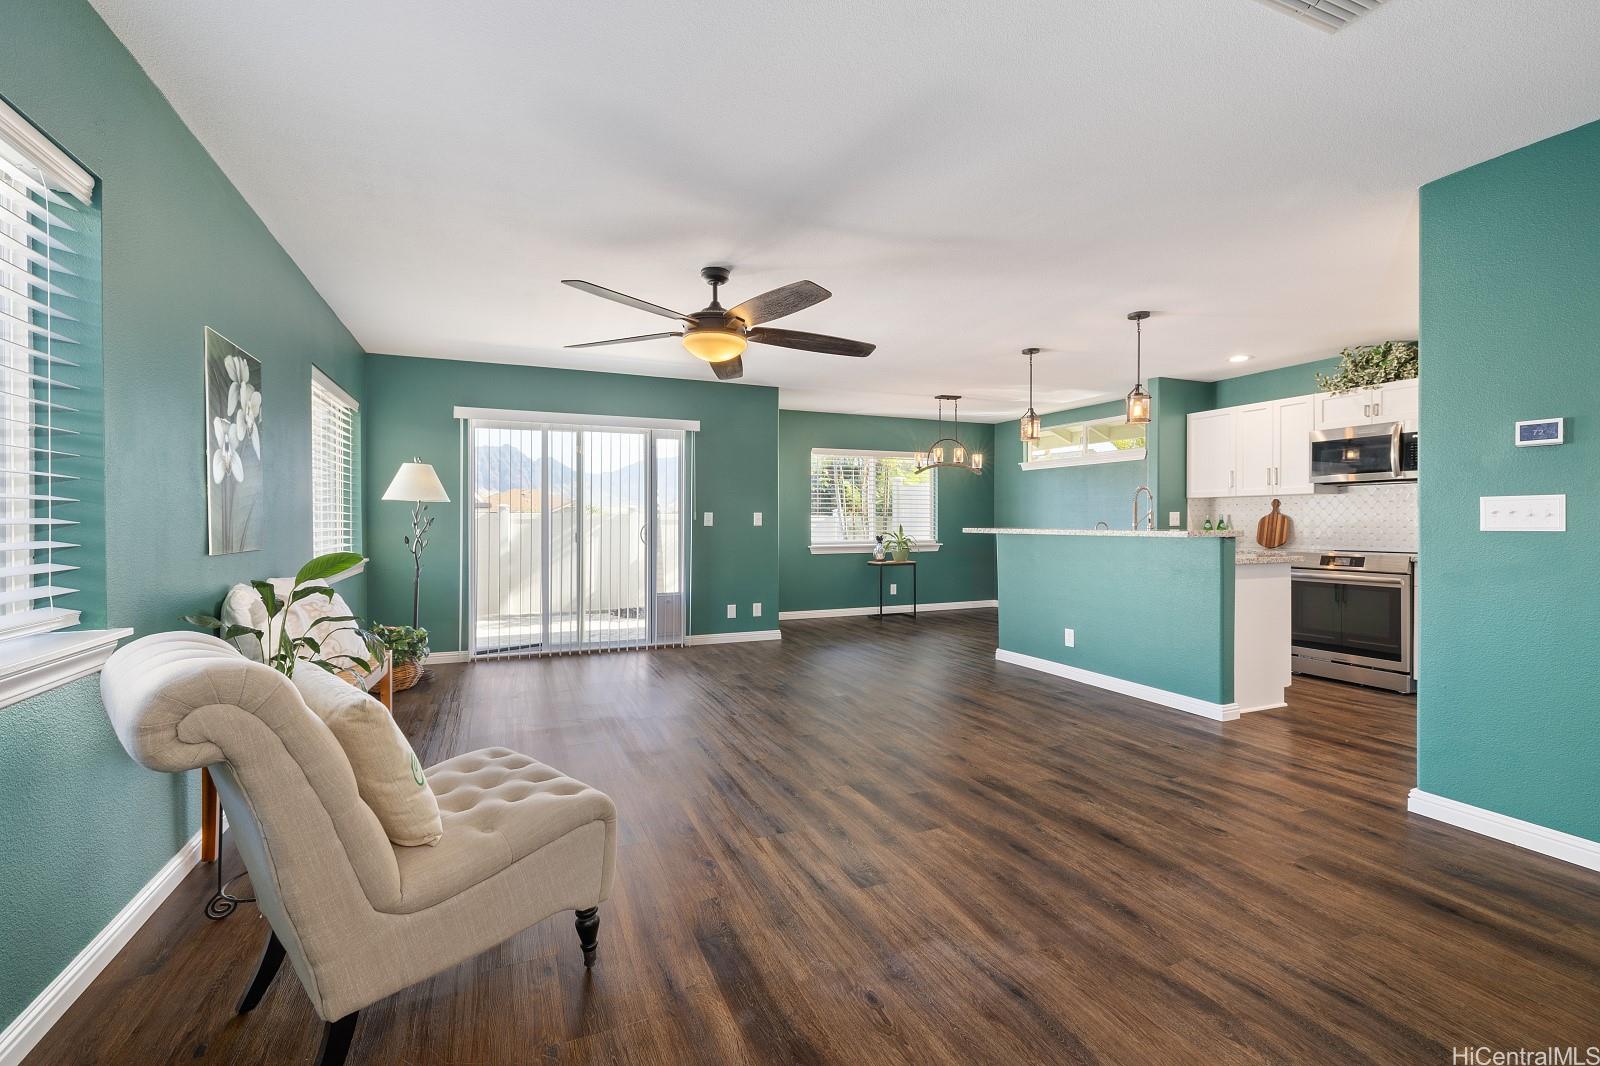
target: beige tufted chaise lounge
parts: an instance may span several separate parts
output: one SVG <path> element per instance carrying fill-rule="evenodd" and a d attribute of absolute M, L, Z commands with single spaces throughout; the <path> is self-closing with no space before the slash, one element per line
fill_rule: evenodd
<path fill-rule="evenodd" d="M 239 1006 L 241 1014 L 258 1003 L 285 953 L 325 1025 L 321 1062 L 331 1066 L 344 1060 L 359 1009 L 463 961 L 557 912 L 573 909 L 586 966 L 594 962 L 599 903 L 609 896 L 615 859 L 616 811 L 609 797 L 519 753 L 492 747 L 452 758 L 425 771 L 441 811 L 444 836 L 434 847 L 395 847 L 360 796 L 351 767 L 336 739 L 285 677 L 214 637 L 192 632 L 143 637 L 112 655 L 102 673 L 103 704 L 128 754 L 145 767 L 174 773 L 209 766 L 262 912 L 273 930 L 257 974 Z"/>

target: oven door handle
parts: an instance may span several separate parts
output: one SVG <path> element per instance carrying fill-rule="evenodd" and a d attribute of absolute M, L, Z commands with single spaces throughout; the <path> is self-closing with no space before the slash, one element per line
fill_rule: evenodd
<path fill-rule="evenodd" d="M 1397 479 L 1401 478 L 1403 474 L 1401 467 L 1402 463 L 1402 423 L 1397 422 L 1393 426 L 1391 432 L 1390 454 L 1391 470 L 1392 476 Z"/>
<path fill-rule="evenodd" d="M 1300 570 L 1291 570 L 1291 580 L 1311 583 L 1337 585 L 1357 584 L 1379 587 L 1391 587 L 1403 590 L 1410 586 L 1411 580 L 1407 575 L 1397 574 L 1374 574 L 1355 572 L 1339 572 Z"/>

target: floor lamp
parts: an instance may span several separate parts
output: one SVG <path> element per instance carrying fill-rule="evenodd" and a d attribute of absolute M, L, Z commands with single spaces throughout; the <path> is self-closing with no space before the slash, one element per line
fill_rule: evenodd
<path fill-rule="evenodd" d="M 428 503 L 449 502 L 449 498 L 433 467 L 418 458 L 403 463 L 383 496 L 385 501 L 408 501 L 414 504 L 412 516 L 413 532 L 404 539 L 414 561 L 413 628 L 419 627 L 421 558 L 434 517 L 424 515 Z"/>

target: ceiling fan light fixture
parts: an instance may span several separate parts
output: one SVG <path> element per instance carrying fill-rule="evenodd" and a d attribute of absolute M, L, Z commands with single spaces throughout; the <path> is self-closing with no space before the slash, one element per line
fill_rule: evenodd
<path fill-rule="evenodd" d="M 720 363 L 729 361 L 742 355 L 748 345 L 743 333 L 729 329 L 705 328 L 691 330 L 685 333 L 682 339 L 683 346 L 694 356 L 708 363 Z"/>

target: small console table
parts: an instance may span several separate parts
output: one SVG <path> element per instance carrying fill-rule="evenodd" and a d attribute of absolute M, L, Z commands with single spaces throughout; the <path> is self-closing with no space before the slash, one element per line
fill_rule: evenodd
<path fill-rule="evenodd" d="M 869 559 L 867 564 L 878 571 L 878 591 L 879 595 L 878 616 L 881 620 L 884 616 L 884 585 L 883 576 L 885 568 L 894 567 L 910 567 L 912 583 L 912 616 L 915 621 L 917 614 L 917 562 L 912 559 L 900 561 L 887 558 L 883 560 Z"/>

